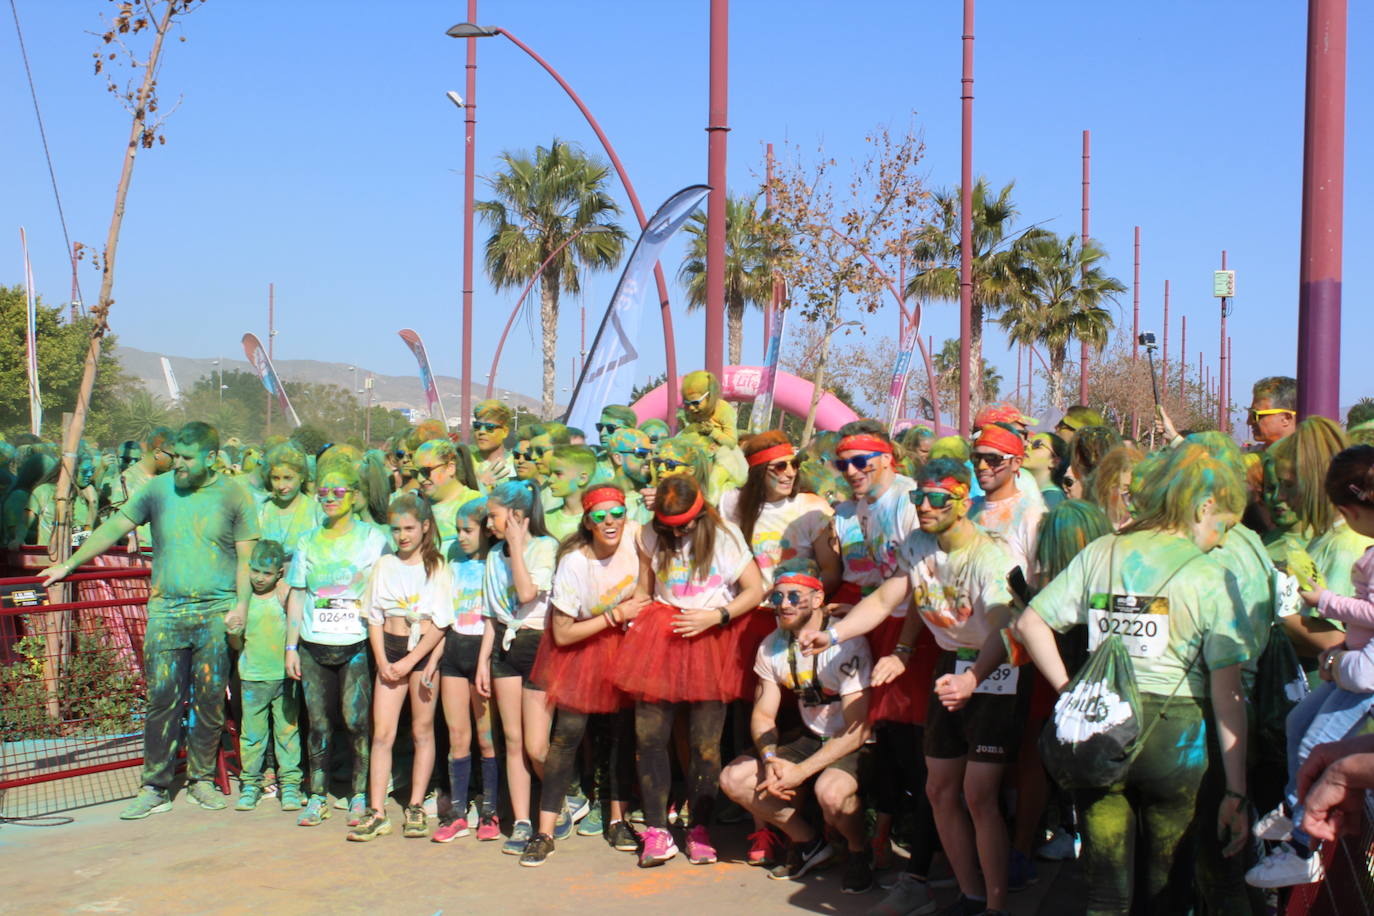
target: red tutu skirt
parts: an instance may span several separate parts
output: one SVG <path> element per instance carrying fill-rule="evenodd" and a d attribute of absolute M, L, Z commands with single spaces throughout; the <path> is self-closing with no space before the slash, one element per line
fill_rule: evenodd
<path fill-rule="evenodd" d="M 902 675 L 890 683 L 873 688 L 869 714 L 870 723 L 885 721 L 924 725 L 932 691 L 932 678 L 935 664 L 940 652 L 929 627 L 923 627 L 917 639 Z M 891 653 L 897 644 L 905 619 L 889 617 L 867 635 L 874 662 Z"/>
<path fill-rule="evenodd" d="M 753 700 L 758 678 L 754 671 L 757 653 L 762 642 L 777 629 L 777 619 L 771 606 L 761 606 L 748 612 L 732 623 L 728 629 L 736 636 L 733 648 L 733 668 L 725 673 L 734 677 L 728 685 L 731 700 Z"/>
<path fill-rule="evenodd" d="M 598 714 L 615 712 L 629 705 L 630 701 L 614 684 L 612 679 L 625 633 L 614 627 L 604 630 L 585 640 L 566 646 L 558 646 L 550 627 L 545 630 L 531 675 L 531 681 L 545 691 L 552 703 L 557 707 L 585 714 Z"/>
<path fill-rule="evenodd" d="M 683 637 L 672 631 L 672 619 L 681 609 L 655 601 L 638 615 L 625 635 L 614 666 L 613 684 L 634 700 L 654 703 L 677 702 L 727 701 L 732 700 L 739 680 L 735 655 L 737 622 L 725 628 L 714 626 L 696 637 Z"/>

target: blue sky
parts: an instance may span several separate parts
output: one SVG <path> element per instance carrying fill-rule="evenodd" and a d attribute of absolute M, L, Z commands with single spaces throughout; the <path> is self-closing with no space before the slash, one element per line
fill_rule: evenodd
<path fill-rule="evenodd" d="M 185 97 L 165 127 L 168 145 L 140 153 L 121 241 L 112 325 L 125 345 L 192 356 L 239 356 L 242 333 L 265 331 L 267 284 L 277 284 L 277 356 L 355 363 L 380 372 L 411 373 L 414 361 L 394 331 L 408 324 L 424 335 L 437 373 L 459 373 L 463 121 L 443 91 L 463 88 L 463 44 L 442 34 L 466 12 L 462 2 L 211 0 L 184 21 L 185 42 L 170 45 L 161 78 L 164 109 Z M 1238 397 L 1254 378 L 1295 367 L 1306 12 L 1299 0 L 1101 4 L 983 0 L 977 20 L 974 169 L 998 184 L 1014 178 L 1023 219 L 1078 232 L 1081 130 L 1092 130 L 1092 234 L 1111 252 L 1113 272 L 1130 285 L 1132 226 L 1142 226 L 1142 325 L 1158 330 L 1163 281 L 1171 279 L 1174 356 L 1180 313 L 1189 315 L 1189 357 L 1215 359 L 1218 319 L 1210 281 L 1224 247 L 1239 278 L 1232 328 Z M 730 190 L 751 190 L 760 182 L 764 142 L 824 148 L 844 165 L 864 155 L 863 135 L 879 124 L 922 129 L 931 187 L 958 182 L 960 3 L 751 0 L 731 9 Z M 650 212 L 673 191 L 706 177 L 708 2 L 483 2 L 479 20 L 508 28 L 557 66 L 601 120 Z M 73 239 L 99 246 L 105 237 L 128 119 L 90 67 L 105 0 L 17 0 Z M 27 227 L 37 286 L 49 302 L 66 300 L 69 283 L 60 232 L 12 25 L 0 22 L 0 82 L 7 126 L 0 167 L 6 177 L 0 283 L 21 282 L 17 226 Z M 1355 348 L 1374 333 L 1373 280 L 1352 255 L 1374 244 L 1363 201 L 1371 200 L 1373 54 L 1374 4 L 1350 4 L 1342 404 L 1374 391 Z M 558 86 L 513 44 L 495 37 L 478 44 L 478 176 L 493 170 L 496 154 L 564 138 L 596 151 L 596 139 Z M 479 385 L 515 293 L 494 293 L 479 275 L 475 353 Z M 541 363 L 532 333 L 519 324 L 503 358 L 501 385 L 536 394 Z M 677 314 L 679 364 L 685 371 L 701 361 L 703 317 Z M 578 301 L 566 298 L 560 333 L 559 386 L 565 385 L 577 345 Z M 602 274 L 586 285 L 589 337 L 617 278 Z M 956 307 L 929 306 L 925 329 L 939 341 L 958 332 Z M 645 376 L 662 368 L 657 315 L 642 323 Z M 988 352 L 1011 378 L 1016 365 L 995 331 Z M 746 355 L 759 353 L 760 321 L 746 324 Z M 891 333 L 895 317 L 880 313 L 869 333 Z M 99 277 L 86 267 L 81 282 L 93 301 Z M 1130 292 L 1121 298 L 1121 319 L 1130 322 Z M 675 274 L 680 249 L 664 265 Z"/>

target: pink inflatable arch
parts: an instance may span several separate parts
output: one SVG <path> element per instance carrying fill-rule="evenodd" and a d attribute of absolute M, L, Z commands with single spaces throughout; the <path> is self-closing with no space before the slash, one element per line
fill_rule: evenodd
<path fill-rule="evenodd" d="M 813 388 L 812 383 L 789 373 L 778 370 L 774 399 L 775 406 L 795 415 L 805 417 L 809 411 Z M 724 369 L 722 392 L 726 400 L 737 402 L 750 402 L 760 393 L 764 371 L 761 367 L 729 366 Z M 832 394 L 824 393 L 817 404 L 816 427 L 822 430 L 837 430 L 845 424 L 859 418 L 855 412 Z M 666 385 L 660 385 L 642 397 L 633 407 L 640 421 L 652 418 L 669 420 Z"/>

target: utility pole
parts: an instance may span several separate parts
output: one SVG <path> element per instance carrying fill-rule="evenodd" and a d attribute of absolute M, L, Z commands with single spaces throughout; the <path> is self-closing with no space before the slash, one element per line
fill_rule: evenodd
<path fill-rule="evenodd" d="M 472 387 L 474 251 L 473 246 L 475 177 L 475 128 L 477 49 L 477 38 L 466 38 L 465 90 L 464 109 L 465 127 L 462 310 L 462 333 L 461 356 L 462 373 L 461 394 L 461 438 L 464 443 L 471 441 Z M 467 0 L 467 22 L 477 23 L 477 0 Z"/>
<path fill-rule="evenodd" d="M 723 380 L 725 319 L 725 247 L 727 198 L 726 171 L 728 118 L 728 0 L 710 0 L 709 36 L 708 165 L 708 183 L 710 187 L 707 211 L 706 313 L 705 320 L 705 368 L 718 378 Z"/>
<path fill-rule="evenodd" d="M 1167 396 L 1168 382 L 1168 350 L 1169 328 L 1169 280 L 1165 279 L 1164 285 L 1163 324 L 1162 359 L 1162 365 L 1161 376 L 1164 381 L 1165 390 Z"/>
<path fill-rule="evenodd" d="M 1132 360 L 1133 365 L 1138 361 L 1140 329 L 1140 300 L 1139 296 L 1140 274 L 1140 253 L 1141 233 L 1140 228 L 1137 224 L 1134 228 L 1134 267 L 1132 291 L 1133 301 Z M 1132 422 L 1133 438 L 1139 440 L 1139 419 L 1138 412 L 1133 410 L 1132 415 Z"/>
<path fill-rule="evenodd" d="M 1080 245 L 1085 247 L 1089 240 L 1090 208 L 1090 131 L 1082 130 L 1082 207 Z M 1080 361 L 1079 403 L 1087 406 L 1088 396 L 1089 344 L 1087 340 L 1080 340 Z M 1086 263 L 1082 269 L 1086 277 Z"/>
<path fill-rule="evenodd" d="M 276 332 L 274 325 L 274 284 L 269 282 L 268 315 L 268 341 L 267 345 L 269 361 L 274 361 L 274 340 Z M 264 438 L 271 434 L 273 396 L 271 392 L 266 392 L 266 420 Z"/>
<path fill-rule="evenodd" d="M 959 361 L 960 369 L 958 423 L 960 436 L 967 438 L 970 432 L 971 418 L 971 378 L 973 373 L 971 349 L 972 323 L 972 280 L 971 271 L 972 249 L 972 178 L 973 108 L 974 0 L 963 0 L 961 124 L 961 192 L 960 215 L 960 332 Z"/>

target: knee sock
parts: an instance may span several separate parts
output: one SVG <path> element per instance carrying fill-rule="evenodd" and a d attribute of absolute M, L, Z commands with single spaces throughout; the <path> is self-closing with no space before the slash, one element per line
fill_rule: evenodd
<path fill-rule="evenodd" d="M 498 807 L 500 797 L 499 782 L 499 766 L 497 757 L 486 757 L 481 758 L 481 769 L 483 788 L 482 814 L 494 813 Z"/>
<path fill-rule="evenodd" d="M 471 770 L 471 756 L 459 758 L 450 758 L 449 763 L 451 806 L 451 815 L 460 818 L 466 817 Z"/>

